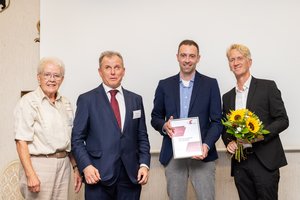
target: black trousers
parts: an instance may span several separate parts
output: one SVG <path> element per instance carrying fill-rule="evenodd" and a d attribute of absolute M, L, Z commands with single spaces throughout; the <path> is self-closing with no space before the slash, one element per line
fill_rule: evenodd
<path fill-rule="evenodd" d="M 239 163 L 235 161 L 233 173 L 236 187 L 238 191 L 239 197 L 242 200 L 278 200 L 278 187 L 280 176 L 279 169 L 272 171 L 265 168 L 258 159 L 255 154 L 248 154 L 247 159 L 242 161 Z"/>

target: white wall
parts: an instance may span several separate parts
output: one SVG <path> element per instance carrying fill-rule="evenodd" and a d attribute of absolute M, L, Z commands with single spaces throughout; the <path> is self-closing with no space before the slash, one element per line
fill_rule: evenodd
<path fill-rule="evenodd" d="M 228 68 L 225 52 L 229 45 L 236 42 L 246 44 L 252 52 L 253 56 L 252 74 L 258 78 L 274 79 L 282 93 L 290 119 L 290 126 L 288 130 L 281 134 L 285 149 L 300 149 L 300 137 L 298 133 L 296 123 L 300 120 L 299 93 L 295 91 L 295 86 L 300 84 L 298 76 L 300 69 L 300 58 L 297 53 L 300 42 L 299 12 L 300 2 L 296 0 L 277 1 L 271 0 L 262 1 L 258 0 L 249 1 L 239 0 L 216 1 L 196 0 L 185 1 L 177 0 L 147 0 L 105 1 L 93 0 L 86 2 L 75 0 L 41 0 L 41 17 L 42 27 L 41 56 L 48 55 L 55 55 L 64 59 L 67 69 L 66 76 L 62 89 L 63 93 L 70 98 L 74 105 L 79 94 L 98 86 L 101 82 L 97 71 L 99 54 L 105 50 L 117 50 L 123 54 L 125 61 L 126 73 L 123 84 L 127 89 L 135 91 L 143 96 L 152 153 L 160 150 L 161 136 L 150 126 L 150 115 L 152 108 L 155 89 L 159 80 L 178 73 L 179 69 L 175 56 L 179 42 L 187 38 L 193 39 L 199 43 L 202 57 L 198 67 L 198 72 L 217 78 L 222 95 L 234 86 L 235 80 Z M 219 149 L 223 149 L 223 143 L 218 144 Z"/>
<path fill-rule="evenodd" d="M 21 90 L 35 89 L 36 85 L 36 81 L 35 77 L 37 64 L 39 59 L 39 45 L 32 40 L 37 37 L 35 25 L 39 17 L 39 0 L 31 0 L 29 5 L 27 0 L 11 1 L 9 9 L 0 14 L 0 22 L 1 26 L 0 37 L 0 123 L 0 172 L 11 161 L 17 158 L 13 136 L 13 122 L 12 111 L 18 99 Z M 284 200 L 295 200 L 299 199 L 300 175 L 300 152 L 286 152 L 289 165 L 281 169 L 281 176 L 279 192 L 279 199 Z M 153 154 L 152 159 L 149 184 L 144 187 L 141 199 L 146 200 L 154 199 L 159 200 L 167 200 L 164 172 L 162 166 L 158 163 L 158 154 Z M 237 199 L 237 195 L 232 179 L 229 175 L 230 169 L 229 161 L 224 153 L 220 152 L 220 158 L 217 162 L 216 185 L 216 200 L 228 200 Z M 176 50 L 176 44 L 171 44 L 169 52 Z M 287 81 L 279 79 L 281 85 L 286 82 L 286 84 L 291 83 L 290 80 Z M 190 187 L 190 192 L 189 197 L 193 200 L 193 193 Z M 295 67 L 297 66 L 297 59 L 294 59 Z M 169 59 L 174 59 L 173 52 Z M 291 119 L 294 124 L 296 123 L 296 119 Z M 268 52 L 268 48 L 262 56 Z M 291 85 L 294 89 L 297 85 Z M 297 51 L 291 53 L 295 55 Z M 290 113 L 294 109 L 290 108 Z M 279 48 L 278 51 L 284 51 Z M 174 66 L 177 61 L 174 60 Z M 287 6 L 291 5 L 287 2 Z M 57 9 L 60 7 L 58 3 Z M 272 62 L 267 60 L 265 62 Z"/>

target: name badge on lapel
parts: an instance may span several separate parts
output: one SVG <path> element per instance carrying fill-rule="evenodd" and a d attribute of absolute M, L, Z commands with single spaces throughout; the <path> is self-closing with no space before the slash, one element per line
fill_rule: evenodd
<path fill-rule="evenodd" d="M 134 110 L 133 113 L 133 119 L 141 118 L 141 110 Z"/>

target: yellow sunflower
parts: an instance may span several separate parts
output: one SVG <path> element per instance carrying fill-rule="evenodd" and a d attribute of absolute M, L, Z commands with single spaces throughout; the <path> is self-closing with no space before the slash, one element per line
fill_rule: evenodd
<path fill-rule="evenodd" d="M 258 120 L 252 117 L 249 117 L 246 122 L 246 126 L 249 130 L 250 131 L 253 133 L 257 133 L 258 132 L 260 128 L 260 124 Z"/>
<path fill-rule="evenodd" d="M 247 110 L 246 109 L 247 114 L 249 117 L 253 116 L 253 113 L 251 111 Z"/>
<path fill-rule="evenodd" d="M 231 112 L 229 120 L 232 122 L 242 121 L 244 118 L 245 110 L 243 109 L 238 109 L 240 110 L 236 110 Z"/>

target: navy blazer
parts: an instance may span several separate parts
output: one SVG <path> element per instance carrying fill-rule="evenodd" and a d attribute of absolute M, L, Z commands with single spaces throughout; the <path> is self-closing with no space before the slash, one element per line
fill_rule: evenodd
<path fill-rule="evenodd" d="M 121 164 L 119 163 L 122 161 L 130 179 L 133 183 L 137 183 L 137 174 L 141 163 L 150 166 L 150 147 L 146 127 L 144 110 L 142 97 L 136 94 L 122 88 L 124 96 L 126 111 L 125 121 L 122 133 L 121 132 L 107 96 L 102 84 L 100 86 L 84 94 L 80 95 L 77 101 L 77 107 L 72 134 L 72 152 L 77 162 L 78 167 L 81 173 L 86 166 L 92 165 L 99 170 L 102 183 L 109 185 L 116 181 L 119 174 Z M 138 117 L 133 115 L 133 111 L 138 111 L 142 114 Z"/>
<path fill-rule="evenodd" d="M 252 78 L 249 89 L 246 106 L 249 110 L 255 113 L 260 119 L 263 123 L 266 129 L 270 131 L 270 134 L 265 135 L 264 140 L 253 144 L 253 150 L 257 157 L 260 161 L 266 168 L 270 170 L 274 170 L 279 168 L 287 164 L 286 158 L 284 152 L 279 136 L 279 134 L 288 127 L 289 123 L 288 117 L 285 109 L 280 90 L 277 87 L 275 82 L 270 80 L 257 79 L 253 77 Z M 232 110 L 235 110 L 235 100 L 236 92 L 234 87 L 232 90 L 223 95 L 223 114 L 224 116 Z M 222 135 L 223 141 L 226 147 L 230 141 L 235 140 L 235 138 L 231 135 L 224 129 Z M 232 172 L 236 160 L 232 160 Z"/>
<path fill-rule="evenodd" d="M 193 88 L 189 108 L 188 117 L 197 117 L 199 118 L 202 143 L 206 143 L 210 149 L 207 156 L 203 161 L 210 161 L 218 159 L 215 143 L 219 138 L 222 130 L 221 117 L 222 117 L 221 110 L 221 100 L 219 88 L 216 79 L 205 76 L 196 71 L 195 75 Z M 154 129 L 158 131 L 163 136 L 163 140 L 160 155 L 160 161 L 163 165 L 167 165 L 173 156 L 172 142 L 168 135 L 164 134 L 162 131 L 163 125 L 172 115 L 175 119 L 180 117 L 180 88 L 179 86 L 180 78 L 179 74 L 160 81 L 155 93 L 154 103 L 154 107 L 151 114 L 151 123 Z"/>

